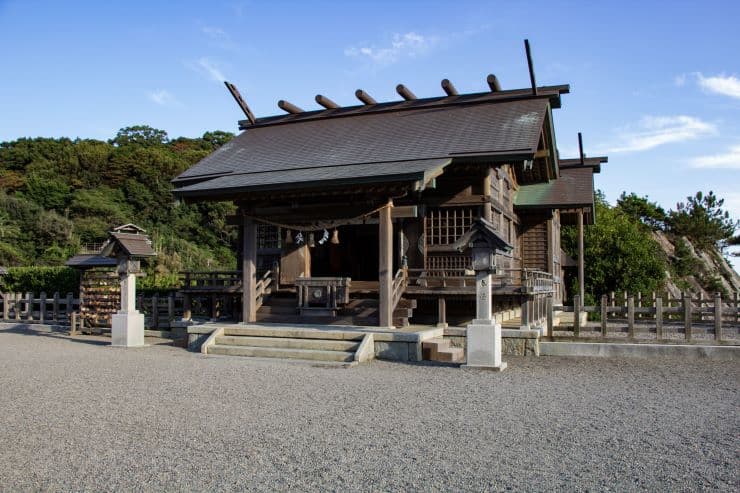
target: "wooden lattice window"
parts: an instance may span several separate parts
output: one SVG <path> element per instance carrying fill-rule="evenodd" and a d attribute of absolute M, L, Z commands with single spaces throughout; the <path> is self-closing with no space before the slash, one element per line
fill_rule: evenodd
<path fill-rule="evenodd" d="M 431 255 L 427 256 L 425 269 L 431 273 L 450 270 L 461 270 L 470 268 L 471 264 L 471 258 L 466 255 L 459 254 L 457 255 Z"/>
<path fill-rule="evenodd" d="M 426 232 L 427 245 L 451 245 L 460 237 L 469 230 L 473 221 L 477 215 L 477 208 L 471 207 L 453 207 L 447 208 L 429 209 L 426 216 Z"/>
<path fill-rule="evenodd" d="M 260 249 L 281 248 L 281 243 L 280 232 L 278 227 L 270 224 L 257 224 L 257 248 Z"/>

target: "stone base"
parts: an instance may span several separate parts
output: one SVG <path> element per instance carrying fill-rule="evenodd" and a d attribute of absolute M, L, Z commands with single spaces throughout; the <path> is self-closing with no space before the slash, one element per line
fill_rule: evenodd
<path fill-rule="evenodd" d="M 500 366 L 496 367 L 497 366 L 490 366 L 472 365 L 464 364 L 460 366 L 460 368 L 467 369 L 483 370 L 499 372 L 504 370 L 508 367 L 506 362 L 502 362 Z"/>
<path fill-rule="evenodd" d="M 502 361 L 501 357 L 502 351 L 501 328 L 500 324 L 491 320 L 481 320 L 477 319 L 467 326 L 466 349 L 466 367 L 471 368 L 479 368 L 484 367 L 490 369 L 499 369 L 503 370 L 506 366 Z"/>
<path fill-rule="evenodd" d="M 144 334 L 144 315 L 137 311 L 126 313 L 117 313 L 112 315 L 111 345 L 118 347 L 141 347 L 145 345 Z"/>

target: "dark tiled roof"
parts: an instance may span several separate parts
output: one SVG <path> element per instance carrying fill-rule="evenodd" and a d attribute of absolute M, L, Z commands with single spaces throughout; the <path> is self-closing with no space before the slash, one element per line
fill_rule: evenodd
<path fill-rule="evenodd" d="M 200 182 L 178 189 L 178 194 L 190 197 L 198 196 L 202 192 L 214 189 L 236 191 L 255 191 L 267 187 L 273 190 L 281 188 L 297 189 L 310 187 L 320 182 L 321 186 L 338 185 L 349 182 L 353 184 L 392 180 L 396 182 L 426 180 L 436 174 L 451 162 L 450 158 L 378 163 L 368 163 L 277 171 L 270 171 L 222 176 L 205 182 Z"/>
<path fill-rule="evenodd" d="M 113 232 L 108 244 L 103 249 L 102 254 L 107 255 L 113 255 L 116 245 L 120 247 L 125 254 L 134 257 L 142 257 L 155 256 L 156 252 L 152 248 L 150 239 L 145 235 L 125 233 L 119 233 Z"/>
<path fill-rule="evenodd" d="M 176 187 L 184 187 L 201 180 L 198 190 L 221 191 L 232 187 L 246 189 L 254 185 L 266 189 L 274 183 L 282 185 L 288 177 L 297 176 L 305 182 L 313 172 L 317 178 L 313 181 L 335 180 L 356 165 L 379 166 L 372 176 L 380 177 L 389 172 L 396 176 L 404 161 L 413 162 L 468 156 L 531 156 L 536 150 L 541 129 L 549 107 L 548 97 L 432 107 L 414 107 L 402 110 L 377 112 L 360 112 L 351 116 L 314 118 L 298 115 L 283 116 L 278 123 L 262 125 L 262 120 L 173 180 Z M 289 171 L 297 174 L 267 174 Z M 214 181 L 218 176 L 230 176 Z"/>
<path fill-rule="evenodd" d="M 593 174 L 593 168 L 586 166 L 561 169 L 559 178 L 546 183 L 540 183 L 520 186 L 515 199 L 515 205 L 519 208 L 532 208 L 563 209 L 581 207 L 593 207 L 594 197 Z"/>
<path fill-rule="evenodd" d="M 71 257 L 65 264 L 66 266 L 85 269 L 96 267 L 115 267 L 117 263 L 116 259 L 95 254 L 81 254 Z"/>

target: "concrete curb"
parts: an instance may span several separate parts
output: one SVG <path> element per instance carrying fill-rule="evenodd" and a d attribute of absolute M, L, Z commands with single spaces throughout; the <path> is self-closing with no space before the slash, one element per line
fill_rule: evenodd
<path fill-rule="evenodd" d="M 712 346 L 690 345 L 609 343 L 552 342 L 546 342 L 540 341 L 540 356 L 597 357 L 613 357 L 640 358 L 671 357 L 692 360 L 740 361 L 740 346 Z"/>

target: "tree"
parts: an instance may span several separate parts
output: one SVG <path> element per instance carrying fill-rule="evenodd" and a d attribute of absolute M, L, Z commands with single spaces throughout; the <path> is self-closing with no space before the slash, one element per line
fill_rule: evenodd
<path fill-rule="evenodd" d="M 642 223 L 627 214 L 620 207 L 610 207 L 603 195 L 599 191 L 595 201 L 597 222 L 585 228 L 584 236 L 584 259 L 587 266 L 585 273 L 585 292 L 596 298 L 611 291 L 647 292 L 658 289 L 664 282 L 667 269 L 667 260 L 659 245 Z M 569 226 L 563 228 L 563 247 L 569 255 L 577 257 L 577 232 L 575 227 Z"/>
<path fill-rule="evenodd" d="M 119 130 L 115 138 L 110 142 L 114 145 L 118 147 L 127 145 L 150 146 L 162 145 L 168 142 L 168 136 L 166 131 L 154 128 L 144 125 L 136 125 L 123 128 Z"/>
<path fill-rule="evenodd" d="M 698 248 L 707 249 L 713 247 L 721 247 L 723 243 L 731 239 L 740 225 L 740 221 L 736 221 L 731 219 L 728 211 L 723 209 L 724 199 L 720 199 L 711 191 L 705 195 L 701 192 L 697 192 L 694 196 L 687 197 L 687 202 L 677 203 L 677 211 L 670 211 L 668 221 L 669 230 L 676 235 L 688 237 Z"/>
<path fill-rule="evenodd" d="M 639 197 L 634 193 L 627 194 L 623 191 L 617 202 L 617 206 L 623 212 L 633 219 L 642 223 L 654 230 L 660 230 L 664 229 L 667 215 L 664 209 L 654 202 L 650 202 L 647 196 L 643 197 Z"/>

